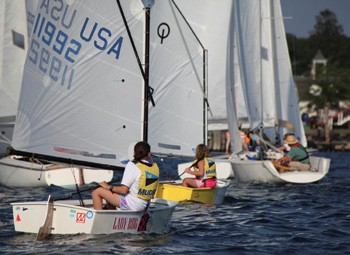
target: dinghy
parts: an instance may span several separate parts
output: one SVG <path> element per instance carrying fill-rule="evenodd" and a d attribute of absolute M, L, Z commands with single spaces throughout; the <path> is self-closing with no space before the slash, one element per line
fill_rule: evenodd
<path fill-rule="evenodd" d="M 198 36 L 208 50 L 210 55 L 208 59 L 208 74 L 210 83 L 208 87 L 210 110 L 208 117 L 208 131 L 219 132 L 230 129 L 232 125 L 228 125 L 228 116 L 233 118 L 235 114 L 236 110 L 231 107 L 232 102 L 243 101 L 243 96 L 238 96 L 231 102 L 228 99 L 228 94 L 232 93 L 231 84 L 233 87 L 234 58 L 233 54 L 234 50 L 234 38 L 233 31 L 234 22 L 232 22 L 234 1 L 228 0 L 223 0 L 218 3 L 214 1 L 191 0 L 193 1 L 180 0 L 175 2 L 182 11 Z M 223 179 L 234 178 L 234 176 L 231 164 L 227 157 L 225 158 L 212 157 L 217 165 L 217 179 Z M 179 176 L 183 173 L 186 167 L 192 164 L 192 162 L 186 162 L 178 165 L 178 172 Z M 232 141 L 236 141 L 236 135 L 231 134 Z M 232 151 L 236 151 L 236 145 L 231 144 Z M 180 177 L 183 178 L 189 177 L 191 175 L 185 174 Z M 193 159 L 195 150 L 191 154 Z M 238 152 L 242 149 L 238 147 Z M 243 110 L 238 111 L 243 113 Z"/>
<path fill-rule="evenodd" d="M 206 142 L 206 109 L 203 113 L 203 104 L 207 104 L 207 91 L 205 63 L 206 51 L 173 1 L 132 0 L 128 1 L 105 0 L 102 4 L 94 0 L 78 1 L 39 1 L 31 38 L 31 47 L 27 55 L 11 150 L 12 154 L 73 166 L 94 168 L 97 173 L 101 170 L 123 171 L 136 142 L 147 141 L 151 146 L 151 152 L 164 155 L 179 155 L 190 156 L 197 144 Z M 12 203 L 16 231 L 33 233 L 39 231 L 38 238 L 42 239 L 47 232 L 58 234 L 89 233 L 102 233 L 106 234 L 118 232 L 135 233 L 165 233 L 177 202 L 154 199 L 146 212 L 93 210 L 89 201 L 80 204 L 76 201 L 54 201 L 50 198 L 48 202 L 34 202 Z"/>
<path fill-rule="evenodd" d="M 110 210 L 97 210 L 93 209 L 91 200 L 83 201 L 85 206 L 81 206 L 79 200 L 23 202 L 12 203 L 15 231 L 29 233 L 41 233 L 37 240 L 41 240 L 50 234 L 75 234 L 79 233 L 92 234 L 106 234 L 121 233 L 139 234 L 143 233 L 164 234 L 169 230 L 171 217 L 175 209 L 177 202 L 160 199 L 153 199 L 146 211 L 142 211 Z"/>
<path fill-rule="evenodd" d="M 239 54 L 240 74 L 245 95 L 250 127 L 259 133 L 261 146 L 266 145 L 270 149 L 277 149 L 264 139 L 265 134 L 270 140 L 277 144 L 283 141 L 282 135 L 293 132 L 298 138 L 298 143 L 306 147 L 306 138 L 302 123 L 296 90 L 292 74 L 284 27 L 280 1 L 254 0 L 250 1 L 238 0 L 235 3 L 235 26 L 237 38 L 237 50 Z M 330 159 L 318 157 L 310 157 L 311 171 L 287 171 L 280 174 L 265 154 L 264 159 L 260 156 L 254 158 L 245 156 L 235 155 L 230 158 L 235 178 L 240 182 L 300 183 L 310 183 L 320 181 L 329 171 Z"/>
<path fill-rule="evenodd" d="M 223 203 L 226 191 L 230 184 L 230 182 L 226 181 L 222 181 L 218 180 L 216 188 L 210 189 L 212 188 L 198 188 L 184 187 L 181 185 L 181 181 L 176 181 L 172 183 L 159 183 L 157 191 L 155 197 L 160 198 L 181 202 L 189 201 L 201 203 L 206 204 L 218 205 Z"/>
<path fill-rule="evenodd" d="M 271 160 L 245 160 L 235 159 L 231 161 L 232 166 L 235 172 L 235 177 L 237 181 L 243 183 L 252 182 L 256 183 L 260 182 L 273 183 L 311 183 L 319 181 L 328 173 L 330 164 L 330 159 L 321 157 L 316 157 L 312 156 L 310 159 L 311 170 L 307 171 L 288 171 L 281 173 L 275 167 Z"/>
<path fill-rule="evenodd" d="M 0 184 L 4 186 L 13 188 L 20 187 L 46 187 L 52 185 L 58 186 L 69 189 L 76 188 L 76 185 L 80 186 L 96 182 L 100 182 L 104 181 L 108 182 L 112 180 L 114 172 L 111 170 L 100 170 L 77 167 L 72 167 L 54 164 L 25 157 L 19 156 L 10 156 L 6 157 L 0 158 Z"/>

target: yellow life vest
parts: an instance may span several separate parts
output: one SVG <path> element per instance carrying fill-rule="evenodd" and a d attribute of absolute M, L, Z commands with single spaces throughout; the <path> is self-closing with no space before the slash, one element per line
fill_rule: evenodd
<path fill-rule="evenodd" d="M 205 163 L 204 164 L 204 176 L 201 178 L 204 179 L 216 178 L 216 164 L 212 159 L 208 158 L 204 158 Z M 196 171 L 200 170 L 197 168 L 197 164 L 194 166 L 194 170 Z M 193 161 L 196 162 L 197 160 Z"/>
<path fill-rule="evenodd" d="M 138 191 L 138 192 L 137 196 L 142 199 L 147 200 L 149 200 L 153 198 L 155 194 L 159 180 L 159 169 L 157 163 L 149 164 L 142 162 L 138 162 L 135 164 L 141 171 L 141 176 L 139 180 Z"/>

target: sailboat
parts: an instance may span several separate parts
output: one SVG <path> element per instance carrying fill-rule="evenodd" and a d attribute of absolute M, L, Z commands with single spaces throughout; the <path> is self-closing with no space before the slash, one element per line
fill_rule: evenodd
<path fill-rule="evenodd" d="M 61 186 L 67 188 L 75 187 L 75 184 L 81 185 L 93 182 L 110 181 L 113 177 L 113 171 L 109 170 L 105 170 L 98 172 L 84 168 L 62 166 L 33 158 L 15 155 L 8 156 L 6 151 L 12 139 L 15 120 L 21 85 L 23 69 L 29 41 L 30 33 L 34 24 L 37 1 L 29 1 L 15 0 L 13 1 L 1 1 L 2 9 L 3 10 L 1 20 L 3 24 L 2 38 L 0 43 L 2 52 L 1 56 L 3 65 L 1 67 L 0 98 L 0 128 L 1 132 L 0 137 L 0 184 L 7 187 L 43 187 L 52 185 Z"/>
<path fill-rule="evenodd" d="M 43 0 L 39 2 L 33 29 L 30 49 L 27 56 L 12 145 L 14 153 L 18 155 L 31 154 L 40 159 L 68 164 L 123 171 L 126 163 L 130 160 L 129 151 L 134 149 L 135 142 L 149 140 L 153 151 L 156 136 L 151 135 L 154 130 L 148 128 L 153 121 L 149 115 L 149 108 L 158 107 L 150 82 L 153 72 L 151 68 L 165 68 L 166 62 L 159 63 L 158 67 L 153 67 L 149 60 L 151 49 L 156 50 L 167 42 L 159 36 L 155 42 L 150 36 L 153 32 L 150 25 L 151 16 L 161 14 L 156 7 L 159 2 L 134 0 L 128 1 L 105 0 L 102 5 L 100 1 L 66 1 L 56 2 Z M 47 202 L 20 202 L 12 204 L 15 231 L 37 233 L 40 237 L 49 234 L 74 234 L 78 233 L 97 234 L 107 234 L 120 232 L 136 234 L 143 233 L 163 233 L 169 230 L 169 222 L 178 202 L 161 199 L 153 199 L 146 211 L 106 210 L 93 210 L 91 200 L 69 200 L 57 201 L 50 197 Z M 185 66 L 193 65 L 191 61 L 186 61 Z M 173 48 L 168 54 L 176 54 Z M 167 56 L 158 56 L 159 61 Z M 183 77 L 189 74 L 178 72 Z M 158 147 L 168 147 L 161 144 L 157 143 Z M 162 135 L 163 130 L 158 131 L 158 136 Z M 181 65 L 176 67 L 186 71 Z M 161 30 L 159 34 L 165 37 Z"/>
<path fill-rule="evenodd" d="M 208 66 L 208 78 L 210 85 L 208 89 L 210 110 L 208 117 L 208 131 L 233 129 L 233 125 L 228 125 L 229 119 L 236 123 L 236 111 L 231 101 L 227 99 L 227 95 L 232 93 L 233 80 L 234 50 L 233 6 L 233 1 L 229 0 L 219 1 L 221 2 L 195 0 L 193 1 L 176 1 L 196 33 L 200 39 L 209 51 Z M 227 154 L 225 157 L 213 157 L 217 166 L 217 179 L 223 179 L 233 178 L 234 174 Z M 239 133 L 231 130 L 231 145 L 232 151 L 241 151 L 241 144 L 234 143 L 239 139 Z M 185 169 L 194 162 L 186 162 L 178 165 L 178 174 L 183 178 L 191 177 L 187 173 L 183 174 Z M 195 156 L 193 151 L 192 156 Z"/>
<path fill-rule="evenodd" d="M 193 157 L 196 146 L 201 143 L 207 144 L 208 89 L 212 85 L 208 86 L 208 52 L 206 48 L 206 42 L 202 42 L 195 30 L 193 24 L 189 24 L 189 16 L 187 3 L 179 1 L 157 1 L 154 7 L 155 11 L 150 24 L 154 31 L 151 35 L 151 42 L 161 42 L 152 45 L 150 57 L 150 83 L 155 92 L 154 97 L 157 106 L 149 108 L 149 140 L 153 152 L 158 155 L 169 155 L 181 157 Z M 161 182 L 156 193 L 155 197 L 177 201 L 192 201 L 210 204 L 222 204 L 225 194 L 229 184 L 228 182 L 220 182 L 215 189 L 200 189 L 182 187 L 180 182 Z M 176 48 L 176 55 L 168 55 Z M 179 190 L 186 196 L 180 195 Z M 163 55 L 170 56 L 164 59 Z"/>
<path fill-rule="evenodd" d="M 235 18 L 238 54 L 238 60 L 240 64 L 240 74 L 248 112 L 250 127 L 260 132 L 260 137 L 264 143 L 263 133 L 272 141 L 281 142 L 283 134 L 292 131 L 296 134 L 301 144 L 306 146 L 306 139 L 302 125 L 296 90 L 293 79 L 288 52 L 281 8 L 279 0 L 248 1 L 235 0 Z M 239 182 L 261 182 L 284 183 L 309 183 L 321 180 L 329 171 L 330 160 L 322 157 L 310 157 L 311 171 L 298 171 L 279 173 L 270 160 L 249 160 L 245 157 L 236 156 L 232 158 L 231 162 L 235 177 Z M 276 126 L 280 127 L 276 131 Z M 280 138 L 275 141 L 275 137 Z M 288 125 L 285 123 L 293 123 Z"/>

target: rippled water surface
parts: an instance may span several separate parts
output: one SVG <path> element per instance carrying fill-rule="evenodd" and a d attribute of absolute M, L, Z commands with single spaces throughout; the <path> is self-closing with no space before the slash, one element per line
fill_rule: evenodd
<path fill-rule="evenodd" d="M 54 187 L 35 189 L 10 189 L 0 186 L 0 254 L 78 254 L 82 253 L 97 254 L 350 254 L 350 152 L 328 152 L 317 155 L 332 158 L 330 172 L 320 183 L 296 185 L 292 184 L 283 185 L 261 184 L 239 184 L 233 179 L 226 195 L 224 203 L 218 206 L 210 206 L 194 203 L 184 203 L 179 205 L 174 213 L 170 232 L 164 235 L 127 235 L 123 234 L 105 235 L 61 235 L 53 236 L 44 241 L 36 242 L 35 235 L 16 233 L 13 226 L 11 202 L 35 200 L 46 200 L 50 193 L 54 198 L 69 195 L 72 191 Z M 162 172 L 162 178 L 171 179 L 177 176 L 177 163 L 184 160 L 171 158 L 158 159 Z"/>

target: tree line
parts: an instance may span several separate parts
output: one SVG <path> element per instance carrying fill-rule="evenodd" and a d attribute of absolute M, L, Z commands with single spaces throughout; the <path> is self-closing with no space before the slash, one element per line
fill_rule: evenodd
<path fill-rule="evenodd" d="M 322 89 L 322 94 L 316 98 L 309 95 L 310 99 L 316 103 L 320 107 L 324 106 L 327 104 L 331 107 L 336 107 L 340 100 L 350 100 L 350 38 L 344 35 L 343 28 L 338 22 L 335 14 L 327 8 L 316 15 L 316 21 L 313 29 L 310 33 L 308 38 L 299 38 L 292 34 L 287 34 L 287 39 L 292 67 L 294 75 L 303 76 L 310 79 L 311 83 L 319 85 Z M 311 73 L 311 69 L 312 61 L 319 49 L 327 60 L 327 66 L 317 66 L 317 74 L 314 81 L 312 80 Z"/>

